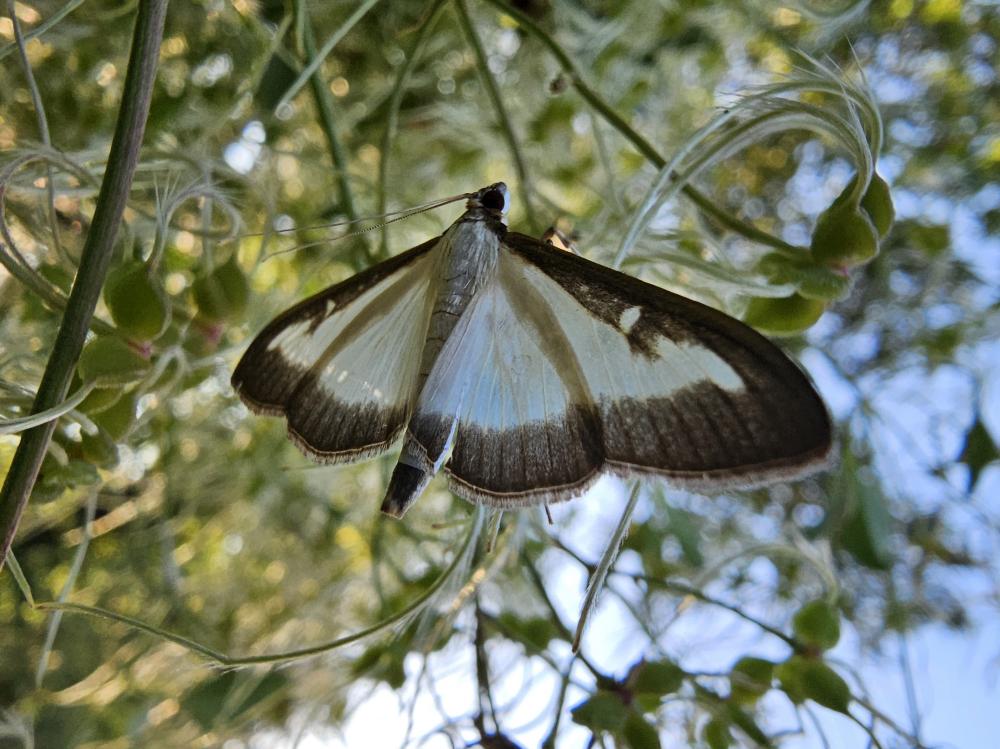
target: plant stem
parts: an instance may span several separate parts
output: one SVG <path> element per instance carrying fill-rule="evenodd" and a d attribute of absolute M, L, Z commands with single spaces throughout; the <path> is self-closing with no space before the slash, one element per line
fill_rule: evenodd
<path fill-rule="evenodd" d="M 98 607 L 70 602 L 36 602 L 35 608 L 46 611 L 70 611 L 121 623 L 166 641 L 175 643 L 224 667 L 242 667 L 261 664 L 274 664 L 288 662 L 318 655 L 347 646 L 409 620 L 411 616 L 420 611 L 452 580 L 452 576 L 460 569 L 482 528 L 482 515 L 476 515 L 470 523 L 468 531 L 448 566 L 425 590 L 403 609 L 362 630 L 319 644 L 283 652 L 243 656 L 232 656 L 178 634 L 167 631 L 138 619 Z"/>
<path fill-rule="evenodd" d="M 463 31 L 476 56 L 480 74 L 508 144 L 517 175 L 527 220 L 532 232 L 538 232 L 540 228 L 535 217 L 531 201 L 531 185 L 520 145 L 514 131 L 512 122 L 501 97 L 497 83 L 489 67 L 487 55 L 477 34 L 469 13 L 465 0 L 456 0 L 455 5 L 456 13 Z"/>
<path fill-rule="evenodd" d="M 358 216 L 348 178 L 348 158 L 336 130 L 336 117 L 330 91 L 324 84 L 324 80 L 318 67 L 310 77 L 310 85 L 319 116 L 321 126 L 327 140 L 337 182 L 341 206 L 350 221 L 349 231 L 356 231 Z M 316 57 L 315 35 L 305 2 L 299 2 L 297 8 L 302 17 L 303 29 L 303 49 L 306 64 L 310 66 Z M 358 270 L 370 264 L 369 250 L 365 244 L 364 257 L 358 257 L 363 253 L 355 253 L 354 266 Z"/>
<path fill-rule="evenodd" d="M 634 146 L 646 159 L 660 170 L 668 163 L 658 151 L 587 84 L 571 59 L 552 37 L 528 16 L 503 0 L 484 0 L 514 19 L 526 30 L 546 46 L 557 60 L 572 86 L 583 99 Z M 740 234 L 752 241 L 771 247 L 787 249 L 789 244 L 730 214 L 718 206 L 708 197 L 691 185 L 685 185 L 680 191 L 706 214 L 723 227 Z"/>
<path fill-rule="evenodd" d="M 590 617 L 596 608 L 598 598 L 604 587 L 608 575 L 619 553 L 623 541 L 631 525 L 631 519 L 634 513 L 640 494 L 640 484 L 635 481 L 629 499 L 624 509 L 614 532 L 608 542 L 600 560 L 591 577 L 585 596 L 575 634 L 572 643 L 572 649 L 574 653 L 579 651 L 584 633 Z"/>
<path fill-rule="evenodd" d="M 112 255 L 115 240 L 137 165 L 151 99 L 167 5 L 167 0 L 140 0 L 123 94 L 105 173 L 91 225 L 82 253 L 79 269 L 33 405 L 34 412 L 50 409 L 64 399 L 87 334 Z M 26 506 L 56 425 L 54 420 L 23 433 L 0 494 L 0 560 L 4 559 L 13 542 L 19 521 Z"/>
<path fill-rule="evenodd" d="M 85 2 L 85 0 L 72 0 L 22 36 L 25 43 L 34 38 L 42 35 L 61 21 L 70 13 Z M 19 46 L 17 42 L 13 42 L 0 49 L 0 60 L 2 60 L 10 54 L 14 52 Z"/>
<path fill-rule="evenodd" d="M 531 561 L 522 556 L 525 571 L 535 587 L 538 594 L 548 611 L 552 622 L 559 630 L 561 638 L 570 643 L 573 639 L 573 634 L 563 622 L 559 613 L 547 592 L 543 578 L 538 570 Z M 613 678 L 603 673 L 585 657 L 580 649 L 573 653 L 575 659 L 581 662 L 599 682 L 609 683 L 613 682 Z"/>
<path fill-rule="evenodd" d="M 327 39 L 319 50 L 287 90 L 276 106 L 274 111 L 279 111 L 289 103 L 318 69 L 324 60 L 329 56 L 333 49 L 347 34 L 372 8 L 379 0 L 365 0 L 343 24 Z M 300 28 L 304 30 L 308 22 L 306 18 L 300 15 L 297 19 Z"/>
<path fill-rule="evenodd" d="M 381 143 L 377 185 L 376 192 L 377 196 L 376 215 L 381 216 L 387 213 L 387 186 L 389 158 L 398 126 L 399 113 L 406 86 L 440 13 L 444 6 L 444 0 L 436 0 L 427 10 L 417 32 L 412 48 L 401 66 L 393 86 L 389 99 L 385 126 Z M 388 241 L 388 223 L 382 226 L 378 258 L 385 259 L 389 256 Z"/>
<path fill-rule="evenodd" d="M 28 58 L 19 20 L 16 13 L 14 0 L 7 0 L 8 14 L 12 25 L 19 56 L 31 97 L 37 120 L 40 138 L 45 147 L 51 148 L 51 139 L 44 105 Z M 55 193 L 51 165 L 46 162 L 46 190 L 47 198 L 46 211 L 54 246 L 60 259 L 69 264 L 70 260 L 61 243 L 54 203 Z"/>

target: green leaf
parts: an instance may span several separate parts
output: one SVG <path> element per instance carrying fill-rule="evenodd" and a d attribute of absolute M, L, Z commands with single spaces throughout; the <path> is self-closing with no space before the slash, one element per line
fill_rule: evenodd
<path fill-rule="evenodd" d="M 816 264 L 810 256 L 805 255 L 799 260 L 795 260 L 778 253 L 768 253 L 758 261 L 757 270 L 766 276 L 771 283 L 779 285 L 784 284 L 795 284 L 800 295 L 808 299 L 829 302 L 846 298 L 851 291 L 851 278 L 846 273 Z"/>
<path fill-rule="evenodd" d="M 78 409 L 84 413 L 92 416 L 105 410 L 115 404 L 122 395 L 122 390 L 118 388 L 95 388 L 81 403 Z M 78 375 L 71 390 L 75 390 L 79 385 L 80 381 Z"/>
<path fill-rule="evenodd" d="M 627 746 L 631 749 L 661 749 L 661 743 L 657 729 L 638 712 L 630 709 L 621 732 Z"/>
<path fill-rule="evenodd" d="M 133 259 L 114 269 L 108 274 L 103 291 L 104 300 L 117 327 L 130 338 L 139 341 L 150 341 L 156 339 L 164 332 L 170 321 L 170 304 L 161 280 L 152 274 L 144 262 Z"/>
<path fill-rule="evenodd" d="M 559 638 L 560 633 L 557 627 L 550 619 L 543 617 L 519 617 L 511 612 L 503 612 L 499 617 L 499 622 L 512 637 L 526 646 L 529 650 L 539 652 L 545 650 L 551 640 Z"/>
<path fill-rule="evenodd" d="M 703 726 L 701 733 L 701 740 L 711 749 L 728 749 L 732 741 L 732 736 L 730 732 L 730 723 L 718 717 L 714 717 Z"/>
<path fill-rule="evenodd" d="M 956 349 L 963 343 L 966 327 L 966 323 L 962 322 L 932 330 L 923 331 L 920 342 L 926 350 L 929 359 L 936 364 L 941 364 L 952 361 L 954 358 Z"/>
<path fill-rule="evenodd" d="M 151 367 L 150 363 L 124 341 L 115 336 L 98 336 L 86 344 L 81 354 L 79 362 L 79 376 L 83 382 L 94 382 L 98 388 L 119 388 L 138 381 L 147 374 Z"/>
<path fill-rule="evenodd" d="M 94 435 L 84 433 L 81 437 L 81 455 L 88 462 L 100 468 L 111 468 L 118 464 L 118 455 L 117 446 L 115 442 L 106 431 L 99 431 Z"/>
<path fill-rule="evenodd" d="M 808 299 L 825 302 L 839 301 L 847 298 L 851 290 L 851 278 L 846 273 L 838 272 L 828 268 L 813 266 L 805 266 L 801 269 L 797 281 L 799 294 Z"/>
<path fill-rule="evenodd" d="M 848 267 L 869 262 L 879 253 L 879 237 L 878 232 L 867 212 L 847 202 L 839 204 L 835 203 L 821 214 L 814 229 L 810 249 L 812 256 L 817 262 L 834 267 Z"/>
<path fill-rule="evenodd" d="M 840 470 L 830 485 L 830 497 L 828 514 L 824 527 L 836 543 L 863 564 L 873 569 L 885 570 L 890 568 L 893 562 L 891 540 L 893 521 L 881 488 L 859 463 L 853 451 L 848 449 L 842 453 Z"/>
<path fill-rule="evenodd" d="M 848 519 L 843 528 L 842 535 L 843 546 L 863 564 L 874 569 L 890 569 L 893 559 L 889 541 L 892 519 L 880 486 L 873 484 L 870 479 L 856 474 L 853 478 L 854 489 L 853 494 L 854 500 L 849 511 Z"/>
<path fill-rule="evenodd" d="M 794 615 L 792 623 L 794 635 L 803 644 L 822 650 L 830 649 L 837 643 L 840 637 L 839 613 L 825 600 L 819 599 L 804 604 Z"/>
<path fill-rule="evenodd" d="M 773 745 L 766 733 L 759 727 L 751 715 L 733 703 L 729 701 L 726 705 L 726 715 L 731 723 L 736 726 L 749 738 L 758 746 L 764 749 L 770 749 Z"/>
<path fill-rule="evenodd" d="M 751 299 L 743 316 L 744 322 L 757 329 L 773 335 L 792 335 L 800 333 L 812 326 L 822 315 L 826 308 L 826 304 L 819 300 L 806 298 L 798 293 L 788 297 L 782 298 L 760 297 Z"/>
<path fill-rule="evenodd" d="M 234 252 L 225 263 L 213 269 L 211 273 L 195 281 L 192 290 L 199 315 L 210 322 L 215 323 L 240 320 L 246 312 L 250 297 L 250 284 L 238 261 Z"/>
<path fill-rule="evenodd" d="M 631 671 L 626 681 L 626 686 L 634 695 L 650 695 L 658 698 L 676 692 L 682 686 L 686 672 L 675 663 L 668 660 L 640 661 Z"/>
<path fill-rule="evenodd" d="M 861 206 L 868 214 L 877 230 L 879 237 L 885 237 L 891 228 L 895 218 L 895 211 L 889 186 L 878 174 L 873 174 L 871 180 L 861 201 Z"/>
<path fill-rule="evenodd" d="M 240 268 L 235 251 L 226 262 L 212 270 L 209 274 L 196 280 L 192 287 L 192 291 L 199 315 L 207 321 L 215 323 L 236 320 L 243 316 L 248 304 L 250 293 L 249 283 L 241 267 Z"/>
<path fill-rule="evenodd" d="M 803 682 L 806 697 L 830 709 L 847 714 L 851 697 L 850 690 L 844 679 L 825 663 L 818 660 L 808 660 Z"/>
<path fill-rule="evenodd" d="M 982 472 L 988 464 L 1000 458 L 995 441 L 983 422 L 981 416 L 977 415 L 976 419 L 966 435 L 965 442 L 959 460 L 967 466 L 969 471 L 966 490 L 970 491 L 974 489 Z"/>
<path fill-rule="evenodd" d="M 93 416 L 93 420 L 113 441 L 119 441 L 125 437 L 135 422 L 138 397 L 135 392 L 128 392 L 123 394 L 115 403 L 100 413 Z"/>
<path fill-rule="evenodd" d="M 269 59 L 265 67 L 255 94 L 256 103 L 261 111 L 273 112 L 287 91 L 297 78 L 297 73 L 277 51 Z"/>
<path fill-rule="evenodd" d="M 351 672 L 354 676 L 363 676 L 374 680 L 383 681 L 395 690 L 402 687 L 406 679 L 404 661 L 409 649 L 409 638 L 403 636 L 388 643 L 377 643 L 368 648 L 352 663 Z"/>
<path fill-rule="evenodd" d="M 913 222 L 908 222 L 906 232 L 910 245 L 932 256 L 938 255 L 950 247 L 950 229 L 948 225 L 936 224 L 925 224 Z"/>
<path fill-rule="evenodd" d="M 697 516 L 684 510 L 667 505 L 668 526 L 667 530 L 678 540 L 684 557 L 688 564 L 695 567 L 701 567 L 705 561 L 700 548 L 700 530 L 695 520 Z"/>
<path fill-rule="evenodd" d="M 70 292 L 74 278 L 74 274 L 63 266 L 56 264 L 44 263 L 38 267 L 38 272 L 47 280 L 57 287 L 66 294 Z"/>
<path fill-rule="evenodd" d="M 257 683 L 246 697 L 238 701 L 236 705 L 231 704 L 231 695 L 237 694 L 236 690 L 243 688 L 246 678 L 252 678 L 230 671 L 205 680 L 190 690 L 181 702 L 182 708 L 197 721 L 206 731 L 217 725 L 221 716 L 233 721 L 254 706 L 288 686 L 288 677 L 280 672 L 274 671 L 267 674 Z"/>
<path fill-rule="evenodd" d="M 288 676 L 278 671 L 271 671 L 260 680 L 250 693 L 238 706 L 233 715 L 238 716 L 265 701 L 270 699 L 289 686 Z"/>
<path fill-rule="evenodd" d="M 803 682 L 804 666 L 805 659 L 800 656 L 794 655 L 782 663 L 777 665 L 774 672 L 782 690 L 793 704 L 801 704 L 806 698 Z"/>
<path fill-rule="evenodd" d="M 57 497 L 66 488 L 94 485 L 100 481 L 100 476 L 95 465 L 87 460 L 71 460 L 65 465 L 60 465 L 47 456 L 41 467 L 37 485 L 40 494 L 50 494 Z"/>
<path fill-rule="evenodd" d="M 599 691 L 591 697 L 570 710 L 573 721 L 588 728 L 593 732 L 606 731 L 617 733 L 623 729 L 629 711 L 619 696 L 613 692 Z"/>
<path fill-rule="evenodd" d="M 730 679 L 730 698 L 737 703 L 743 705 L 752 705 L 771 688 L 773 678 L 774 662 L 764 659 L 750 656 L 745 656 L 737 661 L 731 670 Z"/>
<path fill-rule="evenodd" d="M 577 110 L 571 97 L 551 97 L 545 104 L 529 125 L 529 130 L 532 140 L 542 142 L 547 140 L 554 136 L 568 137 L 572 133 L 571 122 Z"/>
<path fill-rule="evenodd" d="M 791 700 L 797 704 L 809 698 L 824 707 L 847 714 L 851 697 L 850 689 L 844 680 L 823 661 L 794 654 L 784 663 L 777 667 L 776 674 L 784 690 Z"/>
<path fill-rule="evenodd" d="M 196 719 L 203 729 L 209 729 L 214 725 L 222 710 L 225 700 L 233 686 L 236 679 L 236 672 L 228 672 L 205 680 L 189 691 L 181 703 L 183 710 Z"/>

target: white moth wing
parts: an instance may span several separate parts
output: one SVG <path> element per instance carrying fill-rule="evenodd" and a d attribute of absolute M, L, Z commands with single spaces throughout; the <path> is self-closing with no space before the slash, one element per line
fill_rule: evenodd
<path fill-rule="evenodd" d="M 522 426 L 557 423 L 566 417 L 572 398 L 558 371 L 558 363 L 548 357 L 530 325 L 523 321 L 499 280 L 482 289 L 466 311 L 442 350 L 422 392 L 410 424 L 410 431 L 436 464 L 450 447 L 452 452 L 447 468 L 458 491 L 462 492 L 465 471 L 459 468 L 465 455 L 473 458 L 478 469 L 488 474 L 513 468 L 521 473 L 524 482 L 540 481 L 552 475 L 552 466 L 566 462 L 567 450 L 561 439 L 553 443 L 551 452 L 518 441 L 501 443 L 499 452 L 469 450 L 478 434 L 485 431 L 512 433 Z"/>
<path fill-rule="evenodd" d="M 435 264 L 437 240 L 433 240 L 356 275 L 296 305 L 269 324 L 250 345 L 233 374 L 232 383 L 243 400 L 254 412 L 285 416 L 292 440 L 312 458 L 332 462 L 354 460 L 380 453 L 392 444 L 405 426 L 411 412 L 436 281 Z"/>
<path fill-rule="evenodd" d="M 625 474 L 643 472 L 659 474 L 686 486 L 711 489 L 745 486 L 800 476 L 822 467 L 831 448 L 828 414 L 807 377 L 774 345 L 738 321 L 705 306 L 512 232 L 505 238 L 496 277 L 467 310 L 444 350 L 428 382 L 410 428 L 415 437 L 436 456 L 451 448 L 447 469 L 454 491 L 472 501 L 505 508 L 568 499 L 581 493 L 604 471 Z"/>

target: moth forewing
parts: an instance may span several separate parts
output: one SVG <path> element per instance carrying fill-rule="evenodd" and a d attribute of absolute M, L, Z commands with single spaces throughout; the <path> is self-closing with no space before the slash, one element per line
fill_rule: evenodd
<path fill-rule="evenodd" d="M 614 369 L 587 368 L 588 383 L 602 410 L 607 460 L 693 480 L 733 482 L 741 477 L 752 484 L 767 480 L 772 471 L 775 479 L 816 471 L 824 465 L 831 451 L 831 427 L 827 409 L 807 376 L 779 348 L 745 324 L 714 309 L 574 255 L 558 251 L 522 235 L 510 233 L 504 242 L 518 255 L 538 269 L 565 293 L 550 291 L 544 296 L 560 308 L 566 330 L 579 331 L 582 349 L 586 340 Z M 645 421 L 648 429 L 626 441 L 641 445 L 658 444 L 659 452 L 646 451 L 647 459 L 634 461 L 615 444 L 622 435 L 617 423 L 637 427 Z M 573 325 L 570 319 L 574 307 L 592 323 Z"/>
<path fill-rule="evenodd" d="M 429 315 L 435 251 L 439 240 L 432 240 L 356 275 L 313 296 L 277 317 L 252 341 L 231 377 L 234 388 L 250 409 L 258 413 L 285 416 L 291 439 L 310 457 L 325 462 L 345 462 L 383 453 L 399 437 L 409 417 Z"/>

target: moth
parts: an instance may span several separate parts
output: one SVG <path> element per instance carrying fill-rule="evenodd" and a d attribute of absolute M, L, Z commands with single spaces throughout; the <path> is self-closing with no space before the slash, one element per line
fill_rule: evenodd
<path fill-rule="evenodd" d="M 291 440 L 311 459 L 333 463 L 355 461 L 383 454 L 402 436 L 402 447 L 381 506 L 382 512 L 400 518 L 443 467 L 453 492 L 473 503 L 506 509 L 562 501 L 582 494 L 602 473 L 658 475 L 679 487 L 710 492 L 800 478 L 825 466 L 832 448 L 829 413 L 807 376 L 775 345 L 743 323 L 719 311 L 507 228 L 508 189 L 499 182 L 467 195 L 466 212 L 442 234 L 306 299 L 272 320 L 251 343 L 232 374 L 233 387 L 253 413 L 284 416 Z"/>

